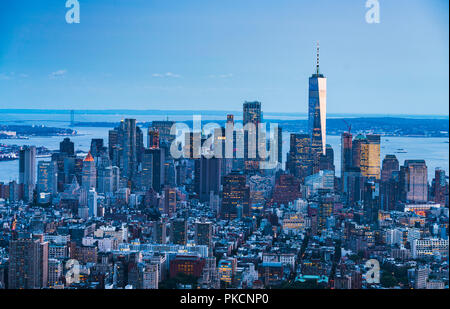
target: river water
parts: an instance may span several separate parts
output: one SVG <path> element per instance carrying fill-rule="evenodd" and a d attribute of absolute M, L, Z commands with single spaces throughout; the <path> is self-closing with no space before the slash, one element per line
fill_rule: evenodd
<path fill-rule="evenodd" d="M 449 170 L 449 138 L 395 137 L 381 137 L 381 161 L 386 154 L 395 154 L 402 165 L 406 159 L 424 159 L 428 167 L 429 181 L 434 177 L 434 170 L 438 167 L 444 169 L 448 176 Z M 58 127 L 67 127 L 69 123 L 65 120 L 58 120 L 63 115 L 51 115 L 52 119 L 38 121 L 39 117 L 43 118 L 51 118 L 45 115 L 25 115 L 17 114 L 6 116 L 6 114 L 0 114 L 0 123 L 5 124 L 41 124 Z M 76 150 L 88 151 L 90 145 L 91 138 L 103 138 L 107 146 L 108 132 L 110 128 L 96 127 L 73 127 L 79 133 L 75 136 L 70 137 L 75 144 Z M 51 150 L 59 149 L 59 144 L 63 139 L 63 137 L 33 137 L 29 139 L 12 139 L 4 140 L 0 139 L 0 143 L 8 144 L 44 146 Z M 18 160 L 13 161 L 6 161 L 0 162 L 0 182 L 8 182 L 12 180 L 18 180 L 19 167 L 18 166 Z M 336 175 L 340 175 L 340 136 L 327 136 L 327 143 L 331 145 L 334 151 L 336 171 Z M 283 163 L 286 159 L 286 154 L 289 149 L 289 132 L 283 132 Z M 137 119 L 139 121 L 164 120 L 164 116 L 152 117 L 149 116 L 144 119 Z M 102 118 L 101 121 L 117 121 L 121 119 L 121 115 L 108 115 L 110 119 L 106 120 Z M 187 115 L 183 117 L 179 116 L 170 118 L 170 120 L 175 120 L 182 121 L 191 118 Z M 146 145 L 146 130 L 144 130 L 144 142 Z M 204 121 L 209 117 L 203 117 Z"/>

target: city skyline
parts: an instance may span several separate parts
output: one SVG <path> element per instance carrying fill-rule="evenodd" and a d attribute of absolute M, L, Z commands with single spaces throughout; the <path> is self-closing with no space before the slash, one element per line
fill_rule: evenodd
<path fill-rule="evenodd" d="M 448 3 L 435 0 L 362 1 L 238 0 L 224 1 L 191 0 L 186 3 L 146 0 L 34 2 L 27 6 L 6 0 L 0 3 L 0 27 L 6 26 L 6 35 L 0 37 L 0 222 L 0 291 L 21 289 L 62 290 L 172 290 L 163 303 L 218 305 L 276 303 L 275 296 L 295 290 L 290 296 L 296 301 L 300 290 L 378 290 L 416 294 L 416 290 L 449 290 L 449 148 L 448 97 L 448 54 L 448 27 Z M 147 300 L 164 295 L 146 292 Z"/>

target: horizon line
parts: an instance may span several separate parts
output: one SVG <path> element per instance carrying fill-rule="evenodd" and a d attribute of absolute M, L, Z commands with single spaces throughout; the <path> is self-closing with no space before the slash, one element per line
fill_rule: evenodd
<path fill-rule="evenodd" d="M 99 112 L 152 112 L 165 113 L 202 112 L 213 113 L 236 114 L 242 113 L 242 111 L 234 110 L 229 111 L 223 110 L 194 109 L 170 109 L 166 110 L 162 109 L 122 109 L 118 108 L 112 109 L 56 109 L 48 108 L 50 109 L 42 108 L 1 108 L 0 113 L 5 113 L 14 111 L 17 112 L 27 113 L 51 111 L 60 113 L 65 112 L 70 113 L 71 111 L 92 113 Z M 338 113 L 329 113 L 327 114 L 336 116 L 341 115 L 356 115 L 379 116 L 384 117 L 407 116 L 438 117 L 442 117 L 449 118 L 449 114 L 401 114 L 395 113 L 391 114 L 383 113 L 349 113 L 342 112 Z M 284 112 L 262 111 L 263 114 L 273 115 L 296 116 L 303 116 L 308 115 L 307 113 L 295 112 Z"/>

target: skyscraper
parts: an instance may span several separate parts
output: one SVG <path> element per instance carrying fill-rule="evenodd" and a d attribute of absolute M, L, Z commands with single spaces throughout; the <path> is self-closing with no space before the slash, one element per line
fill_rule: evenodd
<path fill-rule="evenodd" d="M 387 154 L 383 160 L 382 165 L 380 185 L 380 208 L 383 210 L 394 210 L 398 199 L 399 193 L 398 173 L 399 171 L 399 163 L 395 155 L 391 155 Z"/>
<path fill-rule="evenodd" d="M 311 150 L 313 162 L 313 174 L 319 171 L 319 158 L 320 154 L 325 155 L 326 145 L 326 84 L 327 80 L 319 70 L 319 47 L 317 44 L 317 54 L 316 71 L 309 79 L 309 93 L 308 116 L 308 125 L 311 142 Z"/>
<path fill-rule="evenodd" d="M 318 218 L 318 228 L 321 230 L 325 228 L 327 219 L 329 217 L 333 214 L 333 207 L 335 202 L 337 202 L 338 198 L 338 197 L 324 190 L 324 191 L 319 193 Z"/>
<path fill-rule="evenodd" d="M 196 222 L 195 223 L 195 241 L 196 245 L 206 245 L 211 248 L 212 240 L 212 224 L 211 222 L 203 221 L 198 221 Z"/>
<path fill-rule="evenodd" d="M 369 178 L 376 179 L 380 179 L 380 135 L 359 135 L 353 140 L 352 151 L 352 158 L 353 166 L 361 168 L 361 173 L 364 177 Z"/>
<path fill-rule="evenodd" d="M 154 221 L 153 223 L 152 236 L 155 243 L 161 244 L 165 244 L 166 242 L 166 231 L 167 225 L 165 221 L 162 221 L 161 219 L 157 221 Z"/>
<path fill-rule="evenodd" d="M 170 238 L 170 242 L 173 244 L 185 245 L 187 241 L 187 221 L 183 218 L 176 218 L 171 221 L 171 226 L 170 233 L 171 231 Z"/>
<path fill-rule="evenodd" d="M 57 194 L 57 169 L 55 161 L 41 161 L 38 163 L 37 182 L 37 190 L 38 194 L 42 193 L 46 193 Z"/>
<path fill-rule="evenodd" d="M 136 126 L 136 119 L 126 119 L 121 121 L 120 125 L 113 130 L 109 130 L 109 153 L 113 165 L 120 167 L 121 173 L 122 176 L 127 178 L 133 182 L 135 182 L 135 177 L 137 173 L 138 166 L 142 158 L 142 153 L 144 148 L 143 143 L 143 134 L 141 129 Z"/>
<path fill-rule="evenodd" d="M 147 190 L 151 187 L 156 191 L 160 192 L 165 182 L 165 171 L 164 167 L 165 157 L 165 149 L 161 148 L 146 148 L 143 152 L 142 158 L 142 162 L 141 183 L 143 188 Z"/>
<path fill-rule="evenodd" d="M 234 219 L 238 217 L 238 207 L 241 207 L 244 217 L 249 215 L 250 192 L 250 188 L 246 184 L 246 175 L 241 172 L 233 171 L 224 177 L 223 182 L 223 190 L 222 192 L 223 196 L 222 201 L 221 214 L 222 218 L 227 219 Z"/>
<path fill-rule="evenodd" d="M 365 141 L 365 136 L 361 134 L 359 134 L 353 139 L 352 144 L 352 166 L 355 167 L 360 168 L 361 160 L 361 146 Z"/>
<path fill-rule="evenodd" d="M 166 143 L 170 144 L 175 138 L 175 136 L 170 134 L 170 133 L 172 126 L 176 123 L 173 121 L 166 120 L 164 121 L 153 121 L 151 126 L 152 130 L 156 131 L 159 133 L 159 137 L 160 143 Z"/>
<path fill-rule="evenodd" d="M 105 150 L 104 147 L 104 143 L 103 139 L 95 138 L 91 140 L 91 142 L 90 151 L 93 157 L 97 157 L 101 155 L 101 153 Z"/>
<path fill-rule="evenodd" d="M 353 166 L 352 161 L 352 134 L 349 132 L 343 132 L 341 136 L 341 181 L 343 180 L 344 174 L 347 171 Z"/>
<path fill-rule="evenodd" d="M 47 286 L 48 266 L 48 242 L 43 242 L 38 239 L 22 238 L 15 240 L 11 240 L 9 247 L 9 274 L 8 276 L 9 282 L 8 289 L 35 289 L 44 288 Z"/>
<path fill-rule="evenodd" d="M 351 167 L 345 171 L 343 176 L 342 183 L 342 190 L 344 194 L 344 198 L 347 204 L 352 206 L 357 202 L 361 200 L 362 196 L 363 189 L 364 183 L 364 179 L 361 174 L 359 167 Z"/>
<path fill-rule="evenodd" d="M 424 203 L 428 201 L 428 193 L 427 168 L 426 164 L 424 160 L 405 160 L 404 166 L 401 167 L 400 172 L 400 176 L 401 188 L 402 193 L 401 197 L 404 202 L 411 203 Z"/>
<path fill-rule="evenodd" d="M 261 102 L 255 101 L 253 102 L 244 102 L 243 107 L 243 124 L 252 123 L 256 125 L 262 122 L 261 106 Z"/>
<path fill-rule="evenodd" d="M 153 128 L 149 127 L 148 129 L 147 142 L 147 147 L 150 148 L 159 148 L 160 143 L 159 136 L 159 131 Z"/>
<path fill-rule="evenodd" d="M 65 139 L 61 142 L 60 143 L 60 152 L 63 153 L 64 153 L 70 156 L 74 155 L 74 143 L 70 141 L 70 138 L 63 138 Z"/>
<path fill-rule="evenodd" d="M 444 170 L 440 168 L 436 168 L 435 171 L 435 178 L 433 179 L 432 186 L 432 192 L 433 198 L 436 203 L 440 203 L 442 205 L 448 205 L 448 193 L 449 187 L 446 179 L 445 170 Z"/>
<path fill-rule="evenodd" d="M 199 195 L 200 201 L 203 202 L 209 201 L 211 191 L 215 195 L 219 194 L 220 189 L 221 185 L 222 173 L 222 159 L 218 158 L 207 158 L 202 156 L 202 158 L 195 160 L 195 176 L 196 190 Z"/>
<path fill-rule="evenodd" d="M 84 160 L 83 159 L 82 178 L 82 186 L 86 191 L 87 192 L 92 188 L 96 189 L 96 176 L 97 178 L 95 162 L 90 152 L 88 152 L 88 153 Z"/>
<path fill-rule="evenodd" d="M 362 175 L 368 178 L 376 179 L 380 179 L 380 135 L 366 135 L 365 142 L 361 144 L 360 162 L 360 166 Z"/>
<path fill-rule="evenodd" d="M 25 201 L 31 201 L 33 198 L 33 193 L 36 183 L 36 146 L 24 146 L 19 153 L 19 184 L 23 184 L 24 188 L 24 197 Z"/>
<path fill-rule="evenodd" d="M 123 146 L 121 155 L 123 164 L 121 166 L 123 169 L 123 175 L 131 179 L 134 174 L 137 162 L 136 139 L 136 119 L 126 119 L 123 123 L 123 130 L 122 134 L 123 134 L 122 146 Z"/>
<path fill-rule="evenodd" d="M 382 182 L 385 182 L 392 178 L 392 173 L 399 170 L 399 163 L 395 155 L 393 155 L 387 154 L 383 160 L 382 162 L 381 179 Z"/>
<path fill-rule="evenodd" d="M 164 189 L 164 197 L 163 212 L 168 215 L 171 216 L 176 213 L 177 199 L 177 193 L 176 189 L 172 187 L 166 186 Z"/>
<path fill-rule="evenodd" d="M 259 169 L 258 146 L 258 131 L 259 125 L 262 121 L 261 102 L 255 101 L 253 102 L 244 102 L 243 107 L 243 126 L 255 125 L 250 127 L 249 126 L 250 130 L 244 130 L 244 153 L 245 169 L 249 171 L 254 171 Z"/>
<path fill-rule="evenodd" d="M 310 148 L 310 136 L 307 134 L 290 134 L 290 149 L 287 155 L 286 168 L 292 174 L 300 179 L 302 183 L 306 177 L 312 174 L 312 162 Z"/>

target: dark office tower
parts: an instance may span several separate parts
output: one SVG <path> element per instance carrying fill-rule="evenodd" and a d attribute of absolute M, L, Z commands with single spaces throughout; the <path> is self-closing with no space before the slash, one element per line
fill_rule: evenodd
<path fill-rule="evenodd" d="M 97 185 L 98 183 L 97 189 L 98 193 L 105 194 L 114 192 L 113 174 L 113 170 L 112 166 L 100 166 L 97 172 Z"/>
<path fill-rule="evenodd" d="M 437 203 L 441 204 L 441 206 L 448 205 L 448 189 L 449 191 L 448 184 L 446 178 L 445 171 L 439 168 L 435 168 L 435 178 L 433 179 L 432 186 L 432 190 L 433 200 Z"/>
<path fill-rule="evenodd" d="M 82 181 L 82 175 L 83 165 L 84 159 L 80 158 L 75 158 L 74 167 L 74 175 L 79 183 L 83 182 Z M 70 183 L 73 181 L 71 180 L 68 182 Z"/>
<path fill-rule="evenodd" d="M 155 130 L 159 132 L 159 137 L 161 142 L 163 141 L 168 143 L 170 144 L 175 138 L 175 136 L 170 134 L 171 129 L 175 122 L 166 120 L 167 121 L 153 121 L 151 126 L 153 130 Z"/>
<path fill-rule="evenodd" d="M 238 217 L 238 207 L 241 207 L 244 216 L 248 216 L 250 213 L 249 205 L 250 201 L 250 189 L 246 182 L 246 176 L 241 172 L 234 171 L 224 177 L 223 182 L 222 202 L 221 213 L 222 218 L 227 219 L 234 219 Z"/>
<path fill-rule="evenodd" d="M 147 143 L 147 147 L 150 148 L 159 148 L 160 143 L 159 132 L 157 129 L 154 129 L 150 127 L 148 128 Z"/>
<path fill-rule="evenodd" d="M 331 146 L 332 145 L 327 144 L 326 146 L 326 150 L 325 155 L 321 154 L 319 158 L 319 170 L 328 170 L 335 171 L 334 160 L 334 152 Z"/>
<path fill-rule="evenodd" d="M 142 189 L 144 190 L 148 190 L 153 187 L 153 151 L 150 149 L 144 149 L 143 158 L 142 156 L 141 175 L 141 181 Z"/>
<path fill-rule="evenodd" d="M 96 181 L 97 173 L 96 169 L 95 162 L 90 152 L 88 152 L 88 153 L 84 160 L 83 159 L 82 178 L 82 186 L 88 193 L 91 188 L 95 189 L 96 187 Z"/>
<path fill-rule="evenodd" d="M 154 221 L 153 224 L 153 234 L 152 234 L 154 242 L 160 244 L 165 244 L 166 242 L 166 233 L 167 227 L 167 223 L 160 220 L 158 221 Z"/>
<path fill-rule="evenodd" d="M 103 139 L 92 139 L 91 142 L 90 150 L 91 154 L 93 157 L 97 157 L 100 156 L 104 149 L 104 143 Z"/>
<path fill-rule="evenodd" d="M 209 201 L 211 191 L 215 195 L 219 194 L 220 189 L 221 185 L 222 171 L 222 159 L 216 158 L 212 158 L 208 159 L 204 157 L 200 159 L 195 160 L 195 165 L 196 165 L 194 178 L 196 183 L 196 190 L 199 195 L 200 202 L 204 202 Z"/>
<path fill-rule="evenodd" d="M 390 179 L 392 178 L 392 173 L 395 171 L 399 171 L 399 163 L 395 155 L 391 155 L 390 154 L 386 155 L 382 162 L 381 178 L 381 182 L 386 182 Z"/>
<path fill-rule="evenodd" d="M 121 175 L 135 183 L 135 177 L 137 173 L 137 169 L 142 158 L 143 146 L 143 134 L 141 129 L 136 126 L 136 119 L 126 119 L 121 121 L 120 125 L 113 130 L 109 131 L 109 152 L 112 163 L 112 165 L 120 167 Z"/>
<path fill-rule="evenodd" d="M 365 141 L 366 139 L 364 135 L 360 134 L 358 134 L 354 139 L 352 143 L 352 163 L 353 167 L 357 167 L 360 168 L 361 158 L 361 145 L 366 142 Z"/>
<path fill-rule="evenodd" d="M 305 177 L 306 177 L 312 174 L 312 163 L 310 151 L 310 136 L 307 134 L 290 134 L 290 149 L 287 155 L 286 169 L 292 174 L 300 179 L 301 183 L 304 183 Z"/>
<path fill-rule="evenodd" d="M 36 146 L 24 146 L 19 153 L 19 184 L 22 184 L 24 188 L 24 197 L 25 201 L 30 202 L 33 198 L 33 192 L 35 188 L 36 182 Z"/>
<path fill-rule="evenodd" d="M 327 217 L 328 218 L 333 215 L 333 210 L 334 204 L 338 201 L 337 196 L 336 196 L 325 191 L 321 192 L 319 192 L 318 219 L 318 226 L 319 230 L 322 230 L 326 228 Z"/>
<path fill-rule="evenodd" d="M 0 289 L 6 289 L 8 288 L 7 281 L 7 276 L 8 268 L 6 263 L 0 263 Z"/>
<path fill-rule="evenodd" d="M 400 171 L 401 193 L 402 201 L 409 203 L 426 203 L 428 200 L 428 189 L 427 172 L 427 168 L 426 164 L 424 160 L 405 160 L 404 166 L 401 167 Z"/>
<path fill-rule="evenodd" d="M 243 123 L 244 127 L 248 124 L 254 124 L 253 133 L 246 130 L 244 132 L 244 149 L 245 169 L 251 171 L 259 169 L 258 146 L 258 131 L 259 125 L 262 121 L 261 108 L 261 103 L 256 101 L 252 102 L 244 102 L 243 107 Z M 254 141 L 252 146 L 252 141 Z"/>
<path fill-rule="evenodd" d="M 52 161 L 41 161 L 38 163 L 37 182 L 37 194 L 43 193 L 47 193 L 56 194 L 57 192 L 57 169 L 56 162 Z"/>
<path fill-rule="evenodd" d="M 187 222 L 185 219 L 181 218 L 176 218 L 171 221 L 170 238 L 170 243 L 174 244 L 185 245 L 186 245 L 187 241 Z"/>
<path fill-rule="evenodd" d="M 234 115 L 228 114 L 225 128 L 221 128 L 222 137 L 221 135 L 222 143 L 222 157 L 226 159 L 223 161 L 224 167 L 223 171 L 225 175 L 229 173 L 233 170 L 234 165 L 237 169 L 239 165 L 243 165 L 243 159 L 236 159 L 236 153 L 237 149 L 236 144 L 237 146 L 236 132 L 234 129 Z M 226 133 L 226 127 L 233 128 L 232 137 L 230 134 L 229 138 L 232 138 L 232 146 L 231 153 L 226 154 L 226 144 L 227 140 Z"/>
<path fill-rule="evenodd" d="M 8 289 L 38 289 L 47 287 L 48 269 L 48 243 L 37 239 L 18 239 L 16 240 L 11 240 L 9 247 L 9 260 Z"/>
<path fill-rule="evenodd" d="M 168 159 L 170 160 L 165 160 L 164 165 L 164 173 L 165 177 L 164 181 L 164 185 L 173 186 L 175 187 L 177 183 L 176 182 L 176 172 L 175 161 L 172 159 Z"/>
<path fill-rule="evenodd" d="M 344 132 L 341 136 L 341 181 L 342 181 L 344 174 L 344 172 L 348 171 L 353 165 L 352 160 L 352 134 L 348 132 Z"/>
<path fill-rule="evenodd" d="M 185 135 L 185 142 L 183 151 L 184 153 L 184 158 L 189 159 L 197 159 L 201 157 L 202 138 L 200 132 L 187 132 Z"/>
<path fill-rule="evenodd" d="M 141 184 L 147 191 L 151 186 L 155 191 L 160 192 L 162 187 L 165 183 L 165 153 L 164 149 L 160 148 L 156 148 L 152 149 L 148 148 L 144 150 L 142 158 L 142 165 Z"/>
<path fill-rule="evenodd" d="M 311 141 L 311 152 L 313 163 L 313 173 L 317 173 L 319 170 L 319 162 L 320 154 L 325 155 L 326 145 L 326 84 L 327 80 L 319 70 L 319 47 L 317 44 L 317 54 L 316 71 L 309 79 L 309 93 L 308 116 L 308 124 Z"/>
<path fill-rule="evenodd" d="M 59 177 L 59 173 L 62 173 L 64 177 L 62 181 L 63 181 L 63 184 L 67 184 L 72 182 L 73 177 L 75 177 L 76 173 L 76 166 L 78 158 L 75 156 L 67 156 L 63 155 L 63 156 L 57 159 L 58 169 L 59 170 L 60 169 L 59 164 L 59 159 L 62 159 L 62 167 L 61 165 L 62 170 L 63 171 L 58 173 L 58 177 Z M 77 181 L 81 184 L 81 177 L 79 180 L 77 177 Z"/>
<path fill-rule="evenodd" d="M 261 109 L 261 103 L 257 101 L 253 101 L 255 102 L 244 102 L 243 107 L 243 123 L 244 125 L 250 122 L 255 124 L 255 125 L 260 123 L 262 122 Z M 227 119 L 228 121 L 228 116 Z"/>
<path fill-rule="evenodd" d="M 351 167 L 344 173 L 344 177 L 342 181 L 343 185 L 343 191 L 345 200 L 347 205 L 352 206 L 356 203 L 362 199 L 362 194 L 364 187 L 364 178 L 361 174 L 359 167 Z"/>
<path fill-rule="evenodd" d="M 64 189 L 64 183 L 66 182 L 65 167 L 64 160 L 66 156 L 65 153 L 53 153 L 50 160 L 56 164 L 57 174 L 57 191 L 61 193 Z"/>
<path fill-rule="evenodd" d="M 186 183 L 187 170 L 186 161 L 184 160 L 180 160 L 176 162 L 176 182 L 178 186 L 180 186 Z"/>
<path fill-rule="evenodd" d="M 142 161 L 142 156 L 144 149 L 144 136 L 143 132 L 140 127 L 136 127 L 136 152 L 137 164 L 135 167 L 136 170 L 137 168 Z"/>
<path fill-rule="evenodd" d="M 122 132 L 122 139 L 121 143 L 122 148 L 121 155 L 121 163 L 122 172 L 123 176 L 129 179 L 133 179 L 134 174 L 137 167 L 137 151 L 136 147 L 137 143 L 136 134 L 136 119 L 125 119 L 121 124 L 119 128 Z"/>
<path fill-rule="evenodd" d="M 391 155 L 387 154 L 383 160 L 382 165 L 380 187 L 380 209 L 385 210 L 394 210 L 396 202 L 398 198 L 398 181 L 399 163 L 395 155 Z M 397 175 L 397 179 L 394 179 L 394 174 Z"/>
<path fill-rule="evenodd" d="M 97 167 L 97 192 L 99 193 L 106 194 L 114 192 L 114 178 L 113 176 L 114 174 L 110 159 L 106 152 L 102 152 L 102 156 L 98 158 Z"/>
<path fill-rule="evenodd" d="M 283 146 L 282 127 L 278 127 L 277 138 L 278 138 L 277 145 L 277 160 L 280 165 L 282 164 L 282 155 L 283 157 L 282 146 Z"/>
<path fill-rule="evenodd" d="M 166 186 L 164 189 L 164 213 L 169 215 L 169 217 L 176 213 L 177 197 L 177 193 L 176 189 L 172 187 Z"/>
<path fill-rule="evenodd" d="M 112 161 L 112 165 L 119 166 L 118 160 L 119 158 L 119 154 L 118 152 L 120 147 L 119 144 L 119 133 L 117 129 L 112 129 L 114 130 L 109 130 L 108 135 L 108 148 L 109 156 Z"/>
<path fill-rule="evenodd" d="M 61 142 L 60 143 L 60 152 L 63 153 L 64 153 L 70 156 L 74 155 L 74 143 L 70 141 L 70 138 L 63 138 L 65 139 Z"/>
<path fill-rule="evenodd" d="M 205 245 L 209 247 L 211 247 L 212 243 L 212 231 L 213 231 L 211 222 L 199 221 L 198 220 L 195 224 L 195 241 L 196 245 Z"/>
<path fill-rule="evenodd" d="M 18 201 L 23 199 L 23 186 L 18 184 L 17 183 L 14 179 L 13 181 L 9 182 L 8 186 L 9 200 L 11 202 L 18 202 Z"/>
<path fill-rule="evenodd" d="M 227 157 L 226 150 L 227 138 L 226 133 L 226 129 L 223 127 L 214 129 L 214 142 L 213 148 L 214 152 L 214 158 L 220 159 L 222 166 L 221 165 L 222 174 L 228 174 L 232 169 L 234 154 L 235 143 L 233 137 L 233 147 Z M 235 131 L 232 135 L 234 136 Z"/>
<path fill-rule="evenodd" d="M 368 224 L 373 223 L 377 218 L 379 207 L 379 183 L 372 179 L 367 179 L 364 184 L 363 203 L 364 214 L 365 222 Z"/>
<path fill-rule="evenodd" d="M 397 205 L 401 200 L 400 171 L 393 171 L 391 177 L 388 181 L 380 183 L 380 209 L 389 211 L 397 209 Z"/>

